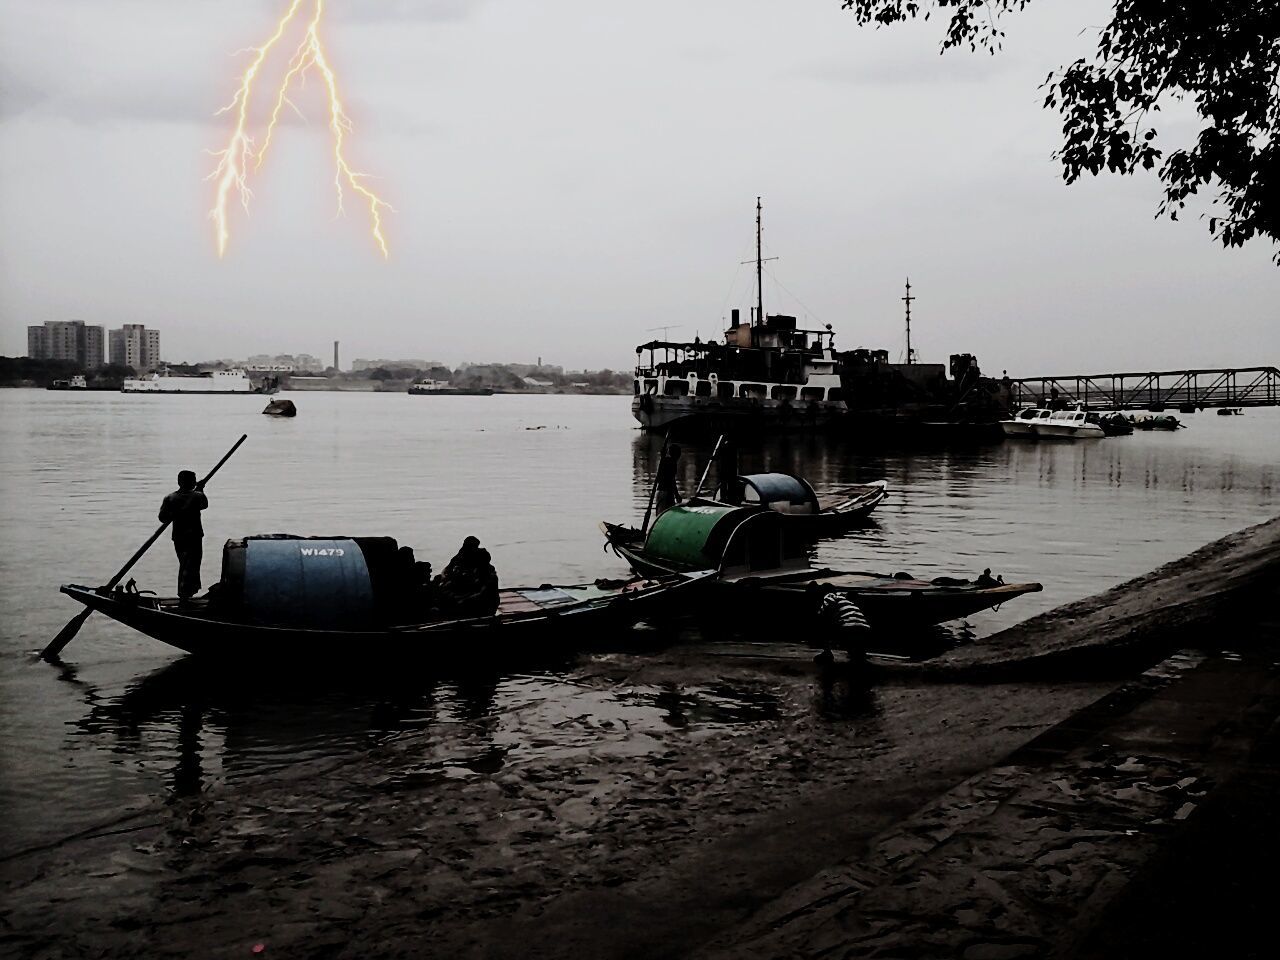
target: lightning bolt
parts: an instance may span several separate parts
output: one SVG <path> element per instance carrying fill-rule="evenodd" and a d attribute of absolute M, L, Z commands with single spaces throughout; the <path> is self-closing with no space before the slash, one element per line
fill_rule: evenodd
<path fill-rule="evenodd" d="M 354 127 L 342 107 L 336 75 L 325 54 L 318 29 L 324 12 L 324 0 L 290 0 L 290 4 L 269 39 L 260 46 L 247 50 L 254 55 L 241 80 L 232 101 L 218 111 L 216 115 L 233 114 L 236 122 L 227 146 L 213 154 L 219 161 L 207 179 L 216 181 L 215 205 L 211 211 L 219 257 L 223 256 L 230 236 L 227 209 L 234 193 L 247 214 L 252 193 L 247 182 L 251 166 L 255 173 L 264 162 L 283 108 L 288 103 L 288 90 L 296 82 L 300 85 L 310 67 L 315 67 L 322 77 L 329 110 L 329 129 L 333 139 L 334 177 L 338 215 L 344 213 L 344 183 L 368 205 L 372 235 L 385 259 L 390 254 L 382 227 L 381 211 L 394 209 L 363 184 L 369 175 L 354 171 L 345 156 L 346 139 Z M 249 132 L 249 103 L 258 74 L 271 51 L 284 36 L 302 8 L 309 1 L 312 9 L 303 37 L 289 61 L 287 70 L 276 91 L 276 96 L 260 149 L 255 152 L 253 139 Z"/>

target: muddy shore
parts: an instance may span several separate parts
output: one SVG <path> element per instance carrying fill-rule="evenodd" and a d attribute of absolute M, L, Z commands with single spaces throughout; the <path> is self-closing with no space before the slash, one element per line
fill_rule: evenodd
<path fill-rule="evenodd" d="M 1096 779 L 1077 774 L 1099 738 L 1130 717 L 1134 742 L 1151 740 L 1140 710 L 1176 717 L 1192 703 L 1205 718 L 1199 739 L 1165 746 L 1160 770 L 1126 768 L 1128 753 L 1115 760 L 1151 821 L 1171 819 L 1189 803 L 1212 810 L 1217 784 L 1248 788 L 1227 761 L 1256 756 L 1246 737 L 1209 770 L 1230 711 L 1253 709 L 1250 730 L 1267 728 L 1275 622 L 1260 613 L 1280 574 L 1280 518 L 1229 537 L 1121 587 L 1051 612 L 929 665 L 893 667 L 869 690 L 840 672 L 822 675 L 801 647 L 687 644 L 655 652 L 583 656 L 566 674 L 581 693 L 571 704 L 533 703 L 515 712 L 491 713 L 482 697 L 458 729 L 492 738 L 494 750 L 462 767 L 425 761 L 418 736 L 408 731 L 342 763 L 305 763 L 247 784 L 173 793 L 76 836 L 4 859 L 0 938 L 8 955 L 30 957 L 221 957 L 254 954 L 318 957 L 772 956 L 824 946 L 850 956 L 860 927 L 850 918 L 905 870 L 904 838 L 928 836 L 945 815 L 955 818 L 947 836 L 972 836 L 999 823 L 994 797 L 1039 797 L 1045 783 L 1064 780 L 1082 811 L 1096 812 Z M 1079 854 L 1078 870 L 1105 861 L 1116 895 L 1164 848 L 1170 832 L 1141 832 L 1140 843 L 1118 829 Z M 729 725 L 708 722 L 702 713 L 720 688 L 731 688 L 757 710 Z M 1064 943 L 1049 923 L 996 956 L 1036 955 Z M 662 722 L 644 725 L 591 707 L 603 697 L 659 710 Z M 962 882 L 954 899 L 962 922 L 998 930 L 1002 916 L 968 917 L 977 900 Z M 1225 662 L 1213 652 L 1144 674 L 1185 646 L 1233 650 Z M 958 852 L 910 847 L 935 876 Z M 999 864 L 1002 851 L 970 845 L 971 864 Z M 910 900 L 884 901 L 878 909 L 910 917 Z M 1195 782 L 1148 796 L 1137 783 L 1162 783 Z M 525 750 L 554 727 L 557 750 Z M 921 935 L 907 924 L 890 936 L 903 947 Z M 1107 900 L 1090 905 L 1093 928 L 1106 921 Z M 1069 884 L 1059 891 L 1058 915 L 1076 904 Z M 1227 704 L 1246 687 L 1255 699 Z"/>

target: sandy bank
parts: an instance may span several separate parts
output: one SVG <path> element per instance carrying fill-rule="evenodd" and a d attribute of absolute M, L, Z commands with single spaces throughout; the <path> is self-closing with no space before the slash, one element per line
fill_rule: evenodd
<path fill-rule="evenodd" d="M 1248 640 L 1248 627 L 1266 613 L 1265 606 L 1280 596 L 1280 521 L 1279 517 L 1214 541 L 1188 555 L 1102 593 L 1056 608 L 928 663 L 895 665 L 886 668 L 889 672 L 972 680 L 1014 677 L 1122 676 L 1154 658 L 1183 646 L 1235 648 Z"/>

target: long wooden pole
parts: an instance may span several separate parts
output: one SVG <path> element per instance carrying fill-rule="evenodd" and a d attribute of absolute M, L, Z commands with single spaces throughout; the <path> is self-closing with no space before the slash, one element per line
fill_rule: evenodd
<path fill-rule="evenodd" d="M 713 450 L 711 456 L 706 465 L 691 499 L 696 499 L 699 495 L 720 448 L 723 443 L 725 438 L 725 434 L 720 434 Z"/>
<path fill-rule="evenodd" d="M 81 613 L 72 618 L 43 650 L 40 655 L 41 659 L 50 660 L 56 658 L 65 646 L 74 638 L 85 621 L 94 612 L 92 607 L 86 607 Z M 108 591 L 114 588 L 119 582 L 164 532 L 169 525 L 169 521 L 164 521 L 159 527 L 112 578 L 100 590 Z M 232 447 L 203 479 L 197 483 L 196 489 L 201 490 L 247 439 L 247 434 L 241 436 Z"/>
<path fill-rule="evenodd" d="M 651 487 L 651 491 L 643 521 L 641 531 L 642 536 L 646 534 L 653 508 L 656 494 L 658 476 L 658 472 L 656 469 Z M 669 428 L 664 437 L 663 443 L 660 454 L 659 465 L 659 470 L 661 467 L 662 460 L 666 453 L 670 436 Z"/>

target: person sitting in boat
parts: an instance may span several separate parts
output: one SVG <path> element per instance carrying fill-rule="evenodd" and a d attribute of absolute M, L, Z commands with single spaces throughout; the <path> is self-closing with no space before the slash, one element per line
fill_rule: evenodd
<path fill-rule="evenodd" d="M 203 533 L 200 512 L 208 508 L 208 501 L 193 471 L 183 470 L 178 473 L 178 489 L 164 497 L 159 513 L 159 522 L 171 524 L 173 541 L 179 564 L 178 583 L 178 594 L 180 601 L 188 601 L 199 591 Z"/>
<path fill-rule="evenodd" d="M 454 606 L 453 600 L 456 584 L 467 579 L 469 572 L 474 565 L 476 552 L 480 549 L 479 540 L 473 536 L 467 536 L 458 551 L 446 565 L 442 573 L 435 576 L 431 583 L 434 605 L 443 613 L 451 613 Z"/>
<path fill-rule="evenodd" d="M 994 587 L 1003 584 L 1003 577 L 996 578 L 991 576 L 991 568 L 986 568 L 976 580 L 977 586 L 984 589 Z"/>
<path fill-rule="evenodd" d="M 462 547 L 432 585 L 434 595 L 433 599 L 441 612 L 456 617 L 488 616 L 496 612 L 498 604 L 498 578 L 488 551 L 481 547 L 477 538 L 467 537 Z"/>
<path fill-rule="evenodd" d="M 681 455 L 681 448 L 676 444 L 671 444 L 660 460 L 655 481 L 657 490 L 655 504 L 656 509 L 659 514 L 673 506 L 679 501 L 679 492 L 677 476 L 679 459 Z"/>
<path fill-rule="evenodd" d="M 430 618 L 433 606 L 432 567 L 430 563 L 416 560 L 413 548 L 401 545 L 396 552 L 394 575 L 394 598 L 392 602 L 392 618 L 395 622 L 404 623 L 423 622 Z"/>

